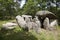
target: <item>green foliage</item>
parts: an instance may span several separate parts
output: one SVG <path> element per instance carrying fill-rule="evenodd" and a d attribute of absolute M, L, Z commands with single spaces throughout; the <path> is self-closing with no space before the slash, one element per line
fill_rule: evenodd
<path fill-rule="evenodd" d="M 14 4 L 13 0 L 0 0 L 0 18 L 3 18 L 1 19 L 11 16 L 16 15 L 16 13 L 15 15 L 16 11 L 14 7 L 15 3 Z"/>
<path fill-rule="evenodd" d="M 59 16 L 60 18 L 60 8 L 58 11 L 58 6 L 54 7 L 51 6 L 47 8 L 45 8 L 46 6 L 46 2 L 49 0 L 27 0 L 26 3 L 22 9 L 21 10 L 19 6 L 21 6 L 17 4 L 19 3 L 12 1 L 14 0 L 0 0 L 0 19 L 15 19 L 13 18 L 17 15 L 28 14 L 33 16 L 34 18 L 34 14 L 35 15 L 37 11 L 44 10 L 48 10 L 54 13 L 58 16 L 58 20 L 60 20 Z M 60 0 L 56 0 L 56 2 L 59 2 Z M 53 2 L 55 0 L 50 0 Z M 36 6 L 39 4 L 40 6 Z M 40 4 L 41 4 L 42 5 L 40 5 Z"/>
<path fill-rule="evenodd" d="M 38 9 L 37 6 L 37 2 L 33 0 L 28 0 L 25 5 L 23 9 L 23 12 L 21 13 L 26 14 L 34 15 Z"/>

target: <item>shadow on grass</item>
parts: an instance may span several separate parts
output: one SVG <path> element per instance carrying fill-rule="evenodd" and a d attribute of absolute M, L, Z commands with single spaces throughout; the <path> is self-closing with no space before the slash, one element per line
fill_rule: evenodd
<path fill-rule="evenodd" d="M 0 40 L 39 40 L 33 35 L 31 35 L 33 34 L 28 32 L 22 31 L 15 32 L 13 31 L 6 31 L 4 32 L 0 31 Z"/>

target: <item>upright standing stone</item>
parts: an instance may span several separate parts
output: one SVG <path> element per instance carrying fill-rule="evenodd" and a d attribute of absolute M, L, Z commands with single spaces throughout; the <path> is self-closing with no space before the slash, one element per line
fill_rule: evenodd
<path fill-rule="evenodd" d="M 49 18 L 46 17 L 43 23 L 44 28 L 47 29 L 48 29 L 50 25 L 49 24 Z"/>
<path fill-rule="evenodd" d="M 32 22 L 32 26 L 34 31 L 37 33 L 38 33 L 38 25 L 34 22 Z"/>
<path fill-rule="evenodd" d="M 57 20 L 55 20 L 51 22 L 50 25 L 49 29 L 52 30 L 56 29 L 56 28 L 58 25 Z"/>
<path fill-rule="evenodd" d="M 30 31 L 31 28 L 32 30 L 32 23 L 28 17 L 26 17 L 25 20 L 27 24 L 26 25 Z"/>
<path fill-rule="evenodd" d="M 33 27 L 37 33 L 40 33 L 41 27 L 41 22 L 39 21 L 37 16 L 32 20 L 34 20 L 33 25 Z"/>
<path fill-rule="evenodd" d="M 35 20 L 35 23 L 39 26 L 37 27 L 41 28 L 41 23 L 38 18 L 37 15 L 34 20 Z"/>
<path fill-rule="evenodd" d="M 50 25 L 51 27 L 58 26 L 57 20 L 55 20 L 51 22 Z"/>

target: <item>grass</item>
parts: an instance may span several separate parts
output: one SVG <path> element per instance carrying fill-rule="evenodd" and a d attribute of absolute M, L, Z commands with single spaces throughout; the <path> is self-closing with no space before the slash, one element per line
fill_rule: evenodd
<path fill-rule="evenodd" d="M 2 21 L 1 19 L 0 24 L 0 40 L 60 40 L 60 26 L 59 28 L 58 26 L 56 31 L 50 31 L 42 29 L 41 30 L 40 34 L 38 34 L 33 30 L 32 30 L 29 32 L 28 32 L 21 30 L 21 28 L 17 26 L 16 27 L 14 30 L 2 31 L 1 30 L 2 24 L 7 22 L 16 21 L 14 20 L 4 20 Z"/>

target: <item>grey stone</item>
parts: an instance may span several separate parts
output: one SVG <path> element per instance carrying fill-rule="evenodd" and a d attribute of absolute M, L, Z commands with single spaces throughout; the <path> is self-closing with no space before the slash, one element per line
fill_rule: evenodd
<path fill-rule="evenodd" d="M 32 22 L 33 25 L 33 29 L 37 32 L 35 33 L 40 33 L 41 27 L 41 22 L 39 21 L 37 16 L 33 19 L 33 24 Z"/>
<path fill-rule="evenodd" d="M 26 27 L 27 26 L 29 30 L 32 29 L 32 23 L 28 17 L 25 18 L 26 23 Z"/>
<path fill-rule="evenodd" d="M 49 25 L 50 27 L 49 22 L 49 18 L 46 17 L 43 23 L 44 28 L 47 29 L 48 29 Z"/>
<path fill-rule="evenodd" d="M 14 29 L 16 27 L 13 27 L 18 25 L 15 23 L 9 22 L 5 24 L 2 24 L 2 28 L 7 30 L 10 29 Z"/>
<path fill-rule="evenodd" d="M 16 20 L 19 26 L 23 28 L 27 27 L 24 25 L 26 25 L 26 21 L 24 21 L 24 18 L 19 15 L 17 17 L 16 15 Z"/>
<path fill-rule="evenodd" d="M 58 25 L 57 20 L 53 20 L 50 24 L 49 30 L 56 30 L 56 29 Z"/>
<path fill-rule="evenodd" d="M 35 14 L 39 17 L 47 17 L 51 19 L 57 19 L 57 16 L 53 13 L 46 10 L 42 10 L 44 11 L 39 11 Z"/>
<path fill-rule="evenodd" d="M 31 22 L 32 18 L 32 16 L 28 15 L 22 15 L 22 16 L 24 19 L 25 21 L 27 17 L 28 18 L 29 18 Z"/>
<path fill-rule="evenodd" d="M 38 18 L 37 16 L 34 18 L 35 22 L 38 26 L 39 27 L 41 28 L 41 23 Z"/>
<path fill-rule="evenodd" d="M 32 27 L 32 22 L 27 22 L 26 26 L 28 27 L 28 30 L 31 30 L 33 26 Z"/>
<path fill-rule="evenodd" d="M 53 20 L 50 24 L 51 27 L 58 26 L 57 20 Z"/>

